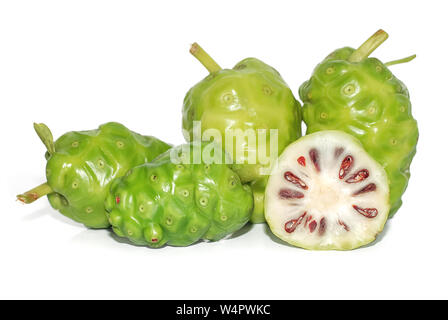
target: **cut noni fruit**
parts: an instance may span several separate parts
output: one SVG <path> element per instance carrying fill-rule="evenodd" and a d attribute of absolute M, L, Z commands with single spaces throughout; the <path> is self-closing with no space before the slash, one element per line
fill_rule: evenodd
<path fill-rule="evenodd" d="M 278 159 L 269 179 L 265 196 L 265 216 L 271 230 L 279 238 L 293 245 L 307 249 L 322 250 L 349 250 L 371 243 L 383 229 L 389 213 L 389 188 L 387 175 L 382 166 L 369 156 L 357 139 L 341 131 L 330 130 L 317 132 L 303 137 L 288 146 Z"/>

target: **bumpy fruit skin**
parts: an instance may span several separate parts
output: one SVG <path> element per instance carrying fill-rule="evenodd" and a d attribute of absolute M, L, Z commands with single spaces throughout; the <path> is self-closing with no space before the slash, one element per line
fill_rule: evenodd
<path fill-rule="evenodd" d="M 59 211 L 64 215 L 91 228 L 106 228 L 110 226 L 105 212 L 104 203 L 112 179 L 123 175 L 132 167 L 152 160 L 157 156 L 170 148 L 171 146 L 151 136 L 143 136 L 131 131 L 121 124 L 112 122 L 100 126 L 98 130 L 69 132 L 60 137 L 55 143 L 55 152 L 51 155 L 47 154 L 47 183 L 51 186 L 53 193 L 49 194 L 48 198 L 53 208 Z"/>
<path fill-rule="evenodd" d="M 355 49 L 345 47 L 334 52 L 316 67 L 310 79 L 302 84 L 299 90 L 300 97 L 304 104 L 302 109 L 304 122 L 307 126 L 307 134 L 323 130 L 343 130 L 359 139 L 368 153 L 386 169 L 390 183 L 390 197 L 391 209 L 388 217 L 393 216 L 400 207 L 402 203 L 401 197 L 407 186 L 410 175 L 409 167 L 416 152 L 416 146 L 418 138 L 417 121 L 412 117 L 409 93 L 405 85 L 393 75 L 389 69 L 382 62 L 375 58 L 367 58 L 360 62 L 352 63 L 347 60 Z"/>
<path fill-rule="evenodd" d="M 290 89 L 275 69 L 255 58 L 247 58 L 238 63 L 233 69 L 224 69 L 214 72 L 190 89 L 184 100 L 183 111 L 183 124 L 184 134 L 187 141 L 193 141 L 193 121 L 201 121 L 202 132 L 208 129 L 216 129 L 220 132 L 223 139 L 222 144 L 226 145 L 225 136 L 226 130 L 266 129 L 267 139 L 261 143 L 265 144 L 266 155 L 270 155 L 270 129 L 278 129 L 278 155 L 282 152 L 284 148 L 301 135 L 301 127 L 300 104 L 294 97 Z M 267 177 L 261 170 L 270 164 L 262 164 L 257 152 L 260 142 L 257 137 L 257 147 L 249 146 L 247 135 L 240 144 L 234 138 L 234 146 L 232 151 L 229 147 L 225 150 L 232 155 L 235 164 L 233 168 L 239 175 L 244 184 L 249 182 L 260 190 L 261 197 L 257 197 L 254 211 L 251 222 L 264 222 L 263 196 Z M 249 164 L 249 154 L 257 154 L 256 164 Z M 237 150 L 244 150 L 238 158 Z"/>
<path fill-rule="evenodd" d="M 123 177 L 117 179 L 112 183 L 110 193 L 106 201 L 106 209 L 115 233 L 122 237 L 126 237 L 136 244 L 156 248 L 164 245 L 181 246 L 187 246 L 196 242 L 201 239 L 212 240 L 218 240 L 238 230 L 248 222 L 253 206 L 253 199 L 252 192 L 249 186 L 241 184 L 238 175 L 225 164 L 206 163 L 194 164 L 185 163 L 175 164 L 170 159 L 171 152 L 177 153 L 183 148 L 193 148 L 193 144 L 176 147 L 160 156 L 151 163 L 138 166 L 132 169 Z M 204 145 L 198 147 L 203 149 Z"/>

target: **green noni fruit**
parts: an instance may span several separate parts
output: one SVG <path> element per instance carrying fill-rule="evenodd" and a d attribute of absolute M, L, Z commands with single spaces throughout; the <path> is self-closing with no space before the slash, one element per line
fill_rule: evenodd
<path fill-rule="evenodd" d="M 123 175 L 132 167 L 152 160 L 157 156 L 170 148 L 171 146 L 151 136 L 143 136 L 131 131 L 121 124 L 112 122 L 102 125 L 97 130 L 68 132 L 53 143 L 53 137 L 48 127 L 43 124 L 35 124 L 36 131 L 48 150 L 46 154 L 47 162 L 46 170 L 47 182 L 23 194 L 17 196 L 18 200 L 28 204 L 43 196 L 47 194 L 51 206 L 66 216 L 91 228 L 106 228 L 110 226 L 105 212 L 104 203 L 111 180 Z"/>
<path fill-rule="evenodd" d="M 184 100 L 183 111 L 183 127 L 186 140 L 191 141 L 197 138 L 206 140 L 212 137 L 195 137 L 194 126 L 195 121 L 200 121 L 202 132 L 209 129 L 215 130 L 219 135 L 214 135 L 212 130 L 213 140 L 222 143 L 234 161 L 233 169 L 237 172 L 244 183 L 250 182 L 254 190 L 255 207 L 251 218 L 251 222 L 264 222 L 264 193 L 270 166 L 287 145 L 296 140 L 301 134 L 300 104 L 294 97 L 290 89 L 277 71 L 270 66 L 255 58 L 248 58 L 241 61 L 232 69 L 222 69 L 199 45 L 194 44 L 190 51 L 210 72 L 208 76 L 190 89 Z M 277 130 L 278 138 L 272 130 Z"/>
<path fill-rule="evenodd" d="M 335 129 L 347 132 L 359 139 L 368 153 L 386 169 L 390 183 L 390 200 L 391 208 L 389 217 L 396 213 L 402 203 L 401 198 L 407 186 L 410 175 L 410 164 L 415 154 L 418 137 L 417 121 L 412 117 L 409 93 L 405 85 L 393 75 L 387 66 L 412 60 L 414 56 L 386 63 L 382 63 L 379 59 L 367 57 L 389 36 L 382 30 L 380 30 L 357 49 L 347 47 L 334 51 L 316 67 L 310 79 L 300 86 L 299 93 L 304 104 L 302 109 L 304 121 L 307 126 L 307 133 L 312 133 L 317 131 Z"/>
<path fill-rule="evenodd" d="M 164 245 L 187 246 L 201 239 L 210 240 L 218 240 L 238 230 L 247 223 L 253 208 L 253 197 L 249 185 L 242 185 L 238 176 L 225 161 L 225 157 L 220 145 L 213 143 L 203 144 L 199 142 L 179 146 L 163 154 L 152 162 L 138 166 L 130 170 L 124 177 L 118 178 L 112 183 L 106 202 L 106 210 L 114 231 L 118 236 L 130 239 L 133 243 L 156 248 Z M 202 161 L 193 161 L 196 155 L 212 154 L 213 159 L 202 157 Z"/>

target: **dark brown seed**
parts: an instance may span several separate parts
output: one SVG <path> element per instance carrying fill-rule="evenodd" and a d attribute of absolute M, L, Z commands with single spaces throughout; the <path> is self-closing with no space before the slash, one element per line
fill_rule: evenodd
<path fill-rule="evenodd" d="M 341 164 L 339 172 L 339 179 L 341 179 L 345 178 L 345 177 L 350 170 L 353 164 L 354 160 L 352 156 L 350 155 L 349 155 L 345 157 Z"/>
<path fill-rule="evenodd" d="M 304 194 L 298 191 L 293 190 L 289 189 L 281 189 L 279 193 L 279 196 L 283 199 L 300 199 L 304 197 Z"/>
<path fill-rule="evenodd" d="M 321 237 L 325 232 L 326 230 L 326 220 L 325 218 L 321 218 L 320 222 L 319 223 L 319 228 L 318 232 Z"/>
<path fill-rule="evenodd" d="M 293 219 L 287 222 L 286 222 L 284 227 L 286 232 L 291 233 L 296 230 L 296 229 L 301 223 L 303 219 L 306 215 L 308 213 L 304 212 L 301 216 L 296 219 Z"/>
<path fill-rule="evenodd" d="M 309 225 L 309 229 L 312 234 L 316 228 L 317 224 L 317 223 L 314 219 Z"/>
<path fill-rule="evenodd" d="M 317 150 L 313 148 L 313 149 L 310 150 L 309 153 L 310 158 L 313 163 L 315 167 L 318 172 L 320 171 L 319 160 L 319 154 Z"/>
<path fill-rule="evenodd" d="M 307 218 L 305 222 L 304 227 L 306 227 L 308 223 L 313 217 L 311 216 L 307 216 Z"/>
<path fill-rule="evenodd" d="M 378 210 L 375 208 L 362 208 L 356 205 L 353 205 L 353 208 L 359 213 L 367 218 L 375 218 L 378 214 Z"/>
<path fill-rule="evenodd" d="M 347 225 L 347 224 L 340 220 L 338 220 L 338 224 L 342 226 L 343 226 L 343 227 L 347 232 L 351 230 L 350 229 Z"/>
<path fill-rule="evenodd" d="M 301 187 L 302 189 L 307 190 L 308 188 L 308 186 L 298 177 L 291 172 L 290 171 L 286 171 L 288 172 L 285 172 L 284 177 L 286 180 L 292 183 Z"/>
<path fill-rule="evenodd" d="M 336 148 L 334 153 L 334 157 L 337 158 L 343 153 L 344 149 L 345 148 L 340 147 L 338 148 Z"/>
<path fill-rule="evenodd" d="M 360 170 L 348 178 L 345 182 L 348 183 L 358 183 L 364 180 L 369 177 L 369 172 L 367 169 L 364 169 Z"/>
<path fill-rule="evenodd" d="M 373 183 L 371 183 L 366 186 L 353 194 L 353 196 L 355 196 L 366 193 L 371 192 L 376 190 L 376 185 Z"/>

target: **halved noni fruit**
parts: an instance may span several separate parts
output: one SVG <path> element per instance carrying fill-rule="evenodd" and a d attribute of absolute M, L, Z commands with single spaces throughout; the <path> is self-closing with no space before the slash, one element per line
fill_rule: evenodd
<path fill-rule="evenodd" d="M 317 132 L 303 137 L 288 146 L 279 158 L 268 182 L 265 197 L 265 216 L 271 230 L 279 238 L 295 246 L 316 250 L 349 250 L 371 243 L 383 229 L 390 211 L 388 178 L 382 166 L 369 156 L 357 139 L 341 131 L 330 130 Z"/>

